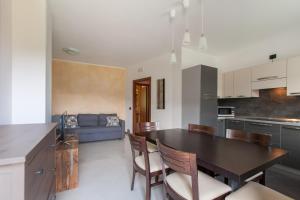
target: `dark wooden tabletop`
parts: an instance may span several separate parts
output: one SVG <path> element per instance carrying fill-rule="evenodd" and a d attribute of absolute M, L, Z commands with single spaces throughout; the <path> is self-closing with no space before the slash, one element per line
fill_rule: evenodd
<path fill-rule="evenodd" d="M 276 163 L 288 153 L 284 150 L 279 148 L 263 147 L 258 145 L 235 140 L 212 136 L 205 134 L 197 133 L 182 129 L 171 129 L 167 130 L 162 130 L 145 133 L 147 140 L 154 142 L 158 138 L 160 142 L 172 148 L 182 151 L 196 153 L 197 157 L 197 164 L 240 183 L 259 172 L 267 169 Z"/>

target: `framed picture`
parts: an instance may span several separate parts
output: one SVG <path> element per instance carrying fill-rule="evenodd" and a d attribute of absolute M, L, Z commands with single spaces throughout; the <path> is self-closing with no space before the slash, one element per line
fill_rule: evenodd
<path fill-rule="evenodd" d="M 158 79 L 157 82 L 157 109 L 165 109 L 165 79 Z"/>

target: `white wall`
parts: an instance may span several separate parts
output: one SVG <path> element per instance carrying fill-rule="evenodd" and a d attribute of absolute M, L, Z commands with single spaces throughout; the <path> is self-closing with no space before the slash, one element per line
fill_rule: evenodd
<path fill-rule="evenodd" d="M 224 71 L 229 71 L 241 68 L 245 68 L 251 66 L 257 65 L 269 62 L 268 56 L 276 52 L 278 58 L 285 58 L 296 55 L 300 55 L 300 42 L 299 38 L 300 34 L 300 26 L 299 26 L 280 34 L 274 35 L 273 37 L 269 37 L 263 40 L 251 45 L 227 54 L 221 57 L 217 57 L 216 63 L 218 67 Z"/>
<path fill-rule="evenodd" d="M 11 6 L 9 0 L 0 0 L 0 124 L 7 124 L 11 123 L 11 18 L 10 20 L 11 12 Z"/>
<path fill-rule="evenodd" d="M 182 69 L 192 67 L 200 64 L 209 66 L 214 67 L 216 67 L 217 63 L 217 57 L 212 55 L 207 54 L 202 51 L 197 49 L 193 49 L 185 47 L 182 47 L 182 51 L 181 58 L 182 62 L 181 67 Z"/>
<path fill-rule="evenodd" d="M 6 121 L 14 124 L 27 123 L 40 123 L 45 122 L 46 84 L 46 51 L 47 41 L 46 37 L 47 23 L 47 0 L 1 0 L 1 5 L 5 3 L 8 7 L 5 13 L 1 11 L 1 15 L 5 15 L 5 23 L 7 23 L 6 27 L 9 27 L 10 33 L 2 35 L 2 28 L 1 31 L 1 38 L 6 42 L 8 47 L 3 51 L 9 55 L 4 68 L 2 73 L 11 78 L 6 79 L 4 87 L 7 95 L 7 99 L 4 103 L 0 102 L 0 106 L 6 107 L 6 112 L 11 114 L 11 120 Z M 10 118 L 8 114 L 4 117 Z M 1 60 L 1 68 L 3 66 Z M 11 104 L 8 104 L 8 99 Z M 1 22 L 3 18 L 1 17 Z"/>
<path fill-rule="evenodd" d="M 47 1 L 47 43 L 46 60 L 47 64 L 46 62 L 46 122 L 51 122 L 52 108 L 52 13 L 49 5 L 51 1 Z"/>
<path fill-rule="evenodd" d="M 129 110 L 129 107 L 132 107 L 132 94 L 133 80 L 134 80 L 151 76 L 151 121 L 159 121 L 162 129 L 172 128 L 177 127 L 181 127 L 181 71 L 179 65 L 173 65 L 169 63 L 170 58 L 170 54 L 164 54 L 164 55 L 154 58 L 128 68 L 128 77 L 126 87 L 126 128 L 131 130 L 132 126 L 132 110 Z M 157 79 L 162 79 L 160 78 L 165 78 L 165 105 L 167 107 L 163 110 L 159 110 L 156 108 L 157 104 Z M 143 72 L 138 72 L 138 69 L 143 67 Z"/>

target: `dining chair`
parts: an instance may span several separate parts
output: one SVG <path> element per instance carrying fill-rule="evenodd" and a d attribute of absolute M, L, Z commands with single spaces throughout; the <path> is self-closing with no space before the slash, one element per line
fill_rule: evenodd
<path fill-rule="evenodd" d="M 191 131 L 202 133 L 205 133 L 210 135 L 214 135 L 215 133 L 215 129 L 212 127 L 204 125 L 190 124 L 188 126 L 188 130 Z"/>
<path fill-rule="evenodd" d="M 159 130 L 159 122 L 140 122 L 136 124 L 136 129 L 135 134 L 139 136 L 145 136 L 141 133 L 145 132 L 149 132 L 152 131 Z M 157 152 L 157 147 L 156 145 L 152 143 L 147 141 L 147 146 L 149 154 L 150 153 Z"/>
<path fill-rule="evenodd" d="M 236 191 L 232 193 L 225 198 L 225 200 L 293 200 L 293 199 L 278 192 L 269 188 L 258 183 L 254 182 L 250 181 L 252 182 L 249 182 L 245 185 Z"/>
<path fill-rule="evenodd" d="M 225 199 L 225 196 L 231 192 L 231 188 L 227 185 L 202 172 L 198 171 L 197 167 L 196 158 L 196 154 L 185 152 L 178 151 L 168 147 L 159 142 L 157 138 L 157 143 L 158 147 L 161 157 L 161 164 L 163 173 L 163 177 L 165 190 L 168 196 L 175 200 L 192 200 L 213 199 L 218 200 Z M 167 175 L 165 166 L 176 172 Z"/>
<path fill-rule="evenodd" d="M 150 153 L 148 153 L 147 148 L 147 144 L 146 139 L 147 138 L 130 134 L 129 133 L 129 138 L 131 146 L 133 162 L 133 173 L 132 177 L 131 190 L 135 189 L 134 188 L 135 176 L 137 172 L 146 177 L 146 200 L 150 200 L 151 196 L 151 187 L 164 183 L 161 181 L 159 181 L 159 177 L 162 173 L 162 168 L 160 160 L 160 156 L 158 152 Z M 136 152 L 142 152 L 142 154 L 140 155 L 136 155 Z M 156 182 L 152 183 L 152 178 L 155 177 L 155 181 Z"/>
<path fill-rule="evenodd" d="M 231 139 L 233 139 L 246 142 L 257 144 L 264 147 L 269 147 L 271 143 L 271 141 L 272 135 L 268 134 L 250 133 L 245 132 L 240 130 L 227 129 L 226 132 L 226 138 Z M 262 184 L 265 185 L 265 171 L 262 171 L 249 178 L 245 180 L 245 182 L 254 181 L 258 181 Z"/>

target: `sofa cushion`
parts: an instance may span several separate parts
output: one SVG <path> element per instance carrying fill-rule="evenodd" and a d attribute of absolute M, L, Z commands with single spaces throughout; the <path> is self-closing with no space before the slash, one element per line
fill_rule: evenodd
<path fill-rule="evenodd" d="M 121 127 L 103 127 L 97 126 L 99 127 L 84 127 L 80 129 L 80 133 L 83 134 L 97 134 L 106 133 L 121 132 Z"/>
<path fill-rule="evenodd" d="M 98 117 L 98 125 L 104 127 L 105 127 L 107 123 L 107 118 L 106 120 L 107 116 L 117 116 L 117 114 L 99 114 Z"/>
<path fill-rule="evenodd" d="M 78 114 L 77 121 L 78 121 L 78 125 L 81 127 L 93 127 L 98 126 L 98 115 L 96 114 Z"/>

